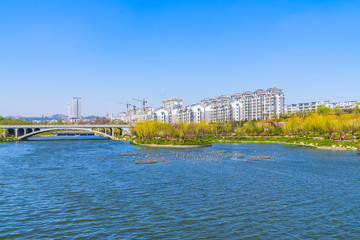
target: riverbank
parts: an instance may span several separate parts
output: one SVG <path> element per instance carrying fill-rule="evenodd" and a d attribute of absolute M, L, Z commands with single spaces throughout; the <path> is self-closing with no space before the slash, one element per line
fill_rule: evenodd
<path fill-rule="evenodd" d="M 359 147 L 359 142 L 343 141 L 324 140 L 307 138 L 299 138 L 295 139 L 290 137 L 208 137 L 204 140 L 190 140 L 182 141 L 166 140 L 146 141 L 138 143 L 137 141 L 132 139 L 128 136 L 129 137 L 118 138 L 112 140 L 128 141 L 132 144 L 139 146 L 149 147 L 166 148 L 179 148 L 177 149 L 193 148 L 208 147 L 214 144 L 278 144 L 298 147 L 318 149 L 322 150 L 343 151 L 360 151 Z M 12 137 L 0 137 L 0 143 L 17 142 L 18 140 Z M 46 136 L 44 135 L 40 137 L 54 137 L 52 136 Z"/>
<path fill-rule="evenodd" d="M 207 147 L 211 146 L 211 143 L 202 141 L 183 141 L 185 142 L 177 141 L 164 140 L 150 141 L 146 141 L 138 142 L 138 140 L 133 140 L 129 142 L 134 145 L 147 147 L 151 147 L 170 148 L 194 148 Z"/>
<path fill-rule="evenodd" d="M 289 140 L 285 141 L 277 141 L 273 139 L 270 141 L 266 139 L 260 140 L 245 140 L 247 139 L 239 140 L 229 140 L 224 138 L 223 140 L 213 140 L 212 143 L 227 144 L 232 144 L 230 143 L 239 144 L 278 144 L 298 147 L 309 148 L 325 150 L 342 151 L 359 151 L 359 148 L 354 146 L 354 145 L 358 144 L 356 143 L 351 145 L 347 142 L 342 142 L 340 141 L 332 144 L 321 142 L 312 142 L 300 141 L 289 142 Z M 319 141 L 326 141 L 324 140 L 316 140 Z M 347 147 L 346 143 L 348 143 Z"/>
<path fill-rule="evenodd" d="M 15 142 L 19 141 L 16 139 L 17 138 L 12 137 L 0 137 L 0 143 Z"/>
<path fill-rule="evenodd" d="M 230 143 L 239 144 L 279 144 L 298 147 L 318 149 L 326 150 L 343 151 L 359 151 L 359 141 L 337 141 L 329 139 L 323 139 L 302 137 L 298 138 L 283 136 L 229 136 L 225 137 L 213 136 L 209 136 L 204 139 L 200 140 L 186 140 L 182 141 L 178 140 L 160 139 L 155 140 L 151 141 L 146 141 L 136 142 L 139 140 L 134 140 L 134 144 L 152 147 L 159 147 L 186 148 L 193 146 L 198 147 L 211 145 L 212 143 L 217 144 L 232 144 Z"/>
<path fill-rule="evenodd" d="M 181 149 L 186 148 L 195 148 L 208 147 L 212 146 L 211 144 L 199 145 L 166 145 L 150 144 L 140 144 L 134 143 L 134 145 L 148 147 L 166 148 L 177 148 Z"/>

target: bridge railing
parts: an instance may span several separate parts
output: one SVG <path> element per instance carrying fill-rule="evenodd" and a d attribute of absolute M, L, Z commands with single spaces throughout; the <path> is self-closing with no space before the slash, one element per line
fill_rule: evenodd
<path fill-rule="evenodd" d="M 132 126 L 128 125 L 0 125 L 0 128 L 105 128 L 128 128 Z"/>

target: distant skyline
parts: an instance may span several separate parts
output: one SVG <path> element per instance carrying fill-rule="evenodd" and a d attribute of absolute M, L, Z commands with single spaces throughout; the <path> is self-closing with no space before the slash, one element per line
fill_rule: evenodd
<path fill-rule="evenodd" d="M 333 102 L 352 100 L 360 100 L 360 31 L 360 1 L 225 1 L 205 0 L 201 1 L 177 0 L 167 1 L 155 0 L 91 1 L 1 0 L 0 5 L 0 115 L 49 116 L 57 113 L 66 115 L 68 104 L 75 95 L 82 98 L 83 115 L 104 115 L 110 111 L 115 113 L 125 111 L 126 107 L 116 103 L 130 101 L 141 107 L 141 103 L 130 99 L 147 99 L 150 106 L 160 107 L 163 100 L 172 97 L 181 97 L 184 105 L 199 102 L 202 98 L 275 87 L 283 89 L 286 104 L 302 102 L 329 100 Z"/>

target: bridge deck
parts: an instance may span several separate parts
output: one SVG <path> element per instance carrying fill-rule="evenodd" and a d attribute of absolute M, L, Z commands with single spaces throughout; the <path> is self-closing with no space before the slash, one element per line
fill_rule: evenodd
<path fill-rule="evenodd" d="M 39 125 L 33 124 L 35 125 L 0 125 L 0 129 L 7 129 L 11 135 L 13 135 L 19 140 L 26 140 L 27 138 L 40 133 L 59 130 L 67 130 L 65 129 L 71 130 L 88 131 L 108 137 L 114 140 L 115 136 L 115 130 L 120 128 L 120 136 L 129 131 L 130 125 L 111 125 L 107 124 L 85 125 L 79 125 L 75 124 L 67 125 Z"/>
<path fill-rule="evenodd" d="M 77 124 L 71 125 L 39 125 L 33 124 L 35 125 L 0 125 L 0 128 L 6 129 L 11 128 L 63 128 L 61 129 L 68 128 L 110 128 L 128 128 L 131 126 L 129 125 L 108 125 L 110 124 L 104 125 L 99 124 L 95 125 L 75 125 Z"/>

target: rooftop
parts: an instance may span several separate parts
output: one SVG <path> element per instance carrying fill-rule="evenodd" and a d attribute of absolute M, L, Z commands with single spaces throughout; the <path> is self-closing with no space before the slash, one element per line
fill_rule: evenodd
<path fill-rule="evenodd" d="M 173 98 L 167 99 L 162 102 L 175 101 L 182 101 L 182 99 L 175 97 Z"/>

